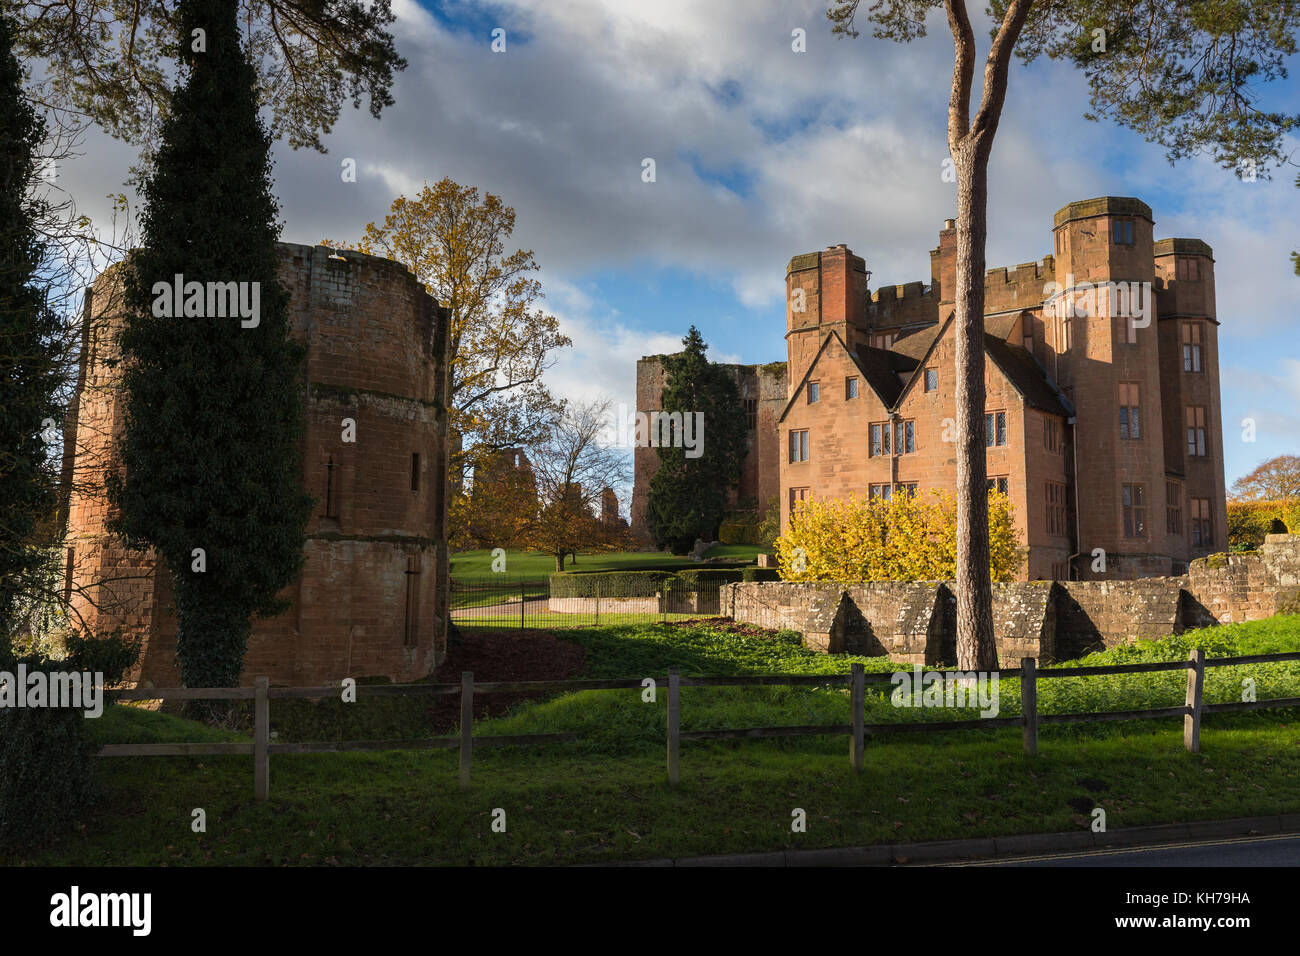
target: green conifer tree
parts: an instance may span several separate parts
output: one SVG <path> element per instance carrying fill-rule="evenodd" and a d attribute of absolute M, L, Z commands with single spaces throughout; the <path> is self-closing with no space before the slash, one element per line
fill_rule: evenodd
<path fill-rule="evenodd" d="M 689 551 L 696 537 L 714 540 L 727 507 L 729 493 L 737 486 L 747 449 L 746 426 L 736 384 L 723 368 L 707 361 L 707 346 L 694 325 L 683 340 L 684 352 L 664 358 L 666 383 L 662 396 L 663 412 L 684 416 L 701 413 L 703 429 L 689 436 L 698 446 L 692 450 L 676 439 L 666 446 L 661 439 L 659 447 L 660 467 L 651 480 L 646 513 L 658 547 L 680 554 Z"/>
<path fill-rule="evenodd" d="M 22 92 L 22 72 L 12 49 L 15 34 L 7 14 L 0 12 L 0 273 L 0 645 L 11 635 L 18 599 L 31 575 L 42 565 L 45 552 L 36 539 L 42 522 L 53 518 L 55 486 L 49 443 L 55 436 L 58 322 L 36 275 L 45 254 L 33 224 L 33 200 L 28 191 L 36 176 L 37 151 L 45 137 L 45 126 Z"/>
<path fill-rule="evenodd" d="M 177 659 L 185 686 L 232 686 L 238 683 L 253 616 L 283 609 L 276 595 L 298 575 L 311 500 L 301 486 L 303 417 L 302 348 L 288 336 L 288 293 L 278 280 L 276 242 L 279 234 L 278 207 L 272 193 L 269 136 L 258 114 L 254 71 L 241 47 L 235 5 L 227 0 L 181 0 L 177 19 L 185 81 L 174 93 L 152 174 L 144 186 L 145 210 L 141 218 L 142 248 L 132 256 L 126 292 L 127 318 L 121 335 L 125 416 L 120 448 L 121 473 L 110 477 L 108 492 L 120 511 L 113 528 L 134 546 L 152 546 L 173 575 L 175 608 L 179 621 Z M 247 305 L 260 298 L 255 317 L 221 316 L 206 295 L 201 315 L 168 315 L 168 291 L 177 275 L 187 283 L 239 283 Z"/>

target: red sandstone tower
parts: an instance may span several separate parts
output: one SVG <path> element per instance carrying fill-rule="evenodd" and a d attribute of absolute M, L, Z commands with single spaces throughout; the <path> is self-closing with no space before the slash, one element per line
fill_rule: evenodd
<path fill-rule="evenodd" d="M 242 681 L 264 674 L 279 684 L 313 685 L 346 677 L 383 676 L 405 681 L 425 676 L 445 656 L 447 617 L 447 314 L 405 267 L 382 258 L 294 244 L 280 244 L 280 277 L 291 293 L 292 332 L 306 343 L 306 427 L 303 484 L 318 501 L 306 532 L 303 575 L 285 591 L 292 608 L 272 619 L 254 621 Z M 109 510 L 103 492 L 103 472 L 114 466 L 111 447 L 123 427 L 117 393 L 115 332 L 120 324 L 120 274 L 115 270 L 98 277 L 91 294 L 90 323 L 74 439 L 67 582 L 73 612 L 92 632 L 107 633 L 118 627 L 142 639 L 142 655 L 133 678 L 145 686 L 177 686 L 180 677 L 174 662 L 176 624 L 169 607 L 168 575 L 148 553 L 129 552 L 104 529 Z"/>

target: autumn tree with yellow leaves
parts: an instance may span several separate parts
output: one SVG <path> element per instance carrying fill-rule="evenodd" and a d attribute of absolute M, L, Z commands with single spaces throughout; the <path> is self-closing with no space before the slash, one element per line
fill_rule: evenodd
<path fill-rule="evenodd" d="M 800 503 L 789 519 L 788 530 L 777 539 L 775 547 L 783 580 L 797 581 L 831 580 L 844 582 L 953 580 L 956 569 L 957 541 L 956 498 L 951 492 L 933 491 L 927 494 L 898 493 L 891 498 L 853 496 L 846 499 L 813 499 Z M 1010 581 L 1024 562 L 1014 524 L 1013 507 L 1006 495 L 992 490 L 989 494 L 991 581 Z"/>
<path fill-rule="evenodd" d="M 451 410 L 452 448 L 449 477 L 454 495 L 461 494 L 467 475 L 502 449 L 537 446 L 542 441 L 560 406 L 540 380 L 553 363 L 555 350 L 571 345 L 571 340 L 560 332 L 558 319 L 537 306 L 543 296 L 532 251 L 505 252 L 515 225 L 515 211 L 497 196 L 444 178 L 431 187 L 427 183 L 414 198 L 397 197 L 382 224 L 367 223 L 362 239 L 353 245 L 322 239 L 322 245 L 386 257 L 406 265 L 450 314 Z"/>

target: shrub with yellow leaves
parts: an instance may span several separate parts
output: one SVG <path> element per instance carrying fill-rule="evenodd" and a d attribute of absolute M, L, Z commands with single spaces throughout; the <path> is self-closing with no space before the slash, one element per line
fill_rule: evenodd
<path fill-rule="evenodd" d="M 956 575 L 956 500 L 952 492 L 932 491 L 926 494 L 899 493 L 888 499 L 855 495 L 845 499 L 812 499 L 799 503 L 791 516 L 788 529 L 774 543 L 782 578 L 791 581 L 833 580 L 846 582 L 901 580 L 911 581 L 950 580 Z M 1004 493 L 989 491 L 989 515 L 991 580 L 1011 581 L 1025 559 L 1014 524 L 1012 503 Z"/>

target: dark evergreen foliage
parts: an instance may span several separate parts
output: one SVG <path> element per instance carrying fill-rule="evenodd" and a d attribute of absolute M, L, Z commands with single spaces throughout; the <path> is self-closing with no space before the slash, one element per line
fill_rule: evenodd
<path fill-rule="evenodd" d="M 664 412 L 686 415 L 703 412 L 703 432 L 694 436 L 701 443 L 699 457 L 689 457 L 681 441 L 657 448 L 661 465 L 651 481 L 646 515 L 658 546 L 679 554 L 689 552 L 697 536 L 714 541 L 728 505 L 729 492 L 737 486 L 747 449 L 746 422 L 735 383 L 723 368 L 707 361 L 705 343 L 694 325 L 683 339 L 684 351 L 664 358 L 666 383 L 661 400 Z"/>
<path fill-rule="evenodd" d="M 45 125 L 24 96 L 20 66 L 12 51 L 14 29 L 6 14 L 0 13 L 0 644 L 13 628 L 17 600 L 27 581 L 45 559 L 38 538 L 42 523 L 54 518 L 55 478 L 47 437 L 56 434 L 50 427 L 59 416 L 56 406 L 58 321 L 36 276 L 45 251 L 33 226 L 33 202 L 28 190 L 35 177 L 38 150 L 45 137 Z"/>
<path fill-rule="evenodd" d="M 142 248 L 132 257 L 126 292 L 127 319 L 122 333 L 125 428 L 120 447 L 123 474 L 110 477 L 110 495 L 120 511 L 113 528 L 134 545 L 154 547 L 172 574 L 179 627 L 177 658 L 186 686 L 232 686 L 238 682 L 253 615 L 280 611 L 277 593 L 299 573 L 304 530 L 312 503 L 301 487 L 302 347 L 288 337 L 288 293 L 277 278 L 278 207 L 273 197 L 268 134 L 259 117 L 252 68 L 241 48 L 234 4 L 221 0 L 182 0 L 178 22 L 186 75 L 173 100 L 152 174 L 144 187 L 145 211 L 141 219 Z M 256 327 L 243 327 L 239 317 L 158 317 L 153 314 L 155 282 L 171 283 L 177 274 L 186 281 L 260 283 L 260 312 Z M 204 30 L 205 50 L 194 50 L 194 30 Z M 195 549 L 202 549 L 205 570 L 196 570 Z"/>

